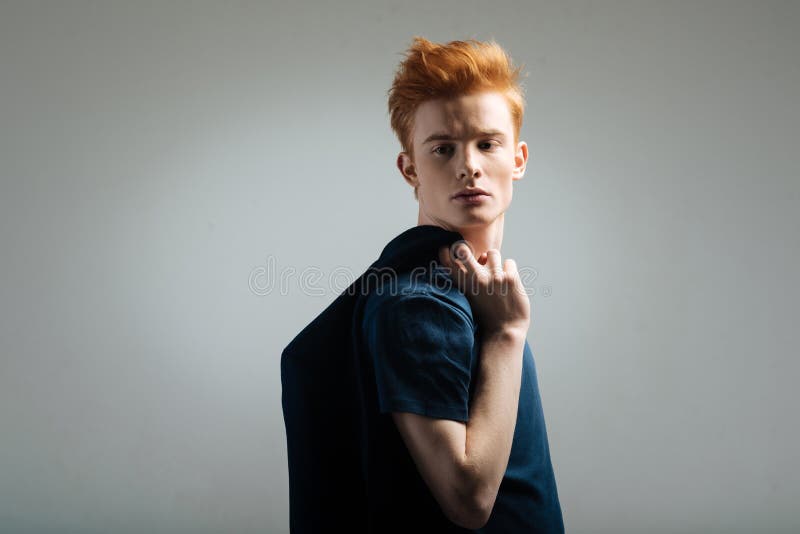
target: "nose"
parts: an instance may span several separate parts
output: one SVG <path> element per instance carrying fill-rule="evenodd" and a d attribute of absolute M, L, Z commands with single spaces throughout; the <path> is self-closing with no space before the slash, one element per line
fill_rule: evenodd
<path fill-rule="evenodd" d="M 476 157 L 468 146 L 463 149 L 463 157 L 458 168 L 458 178 L 462 180 L 468 177 L 477 178 L 481 176 L 481 171 Z"/>

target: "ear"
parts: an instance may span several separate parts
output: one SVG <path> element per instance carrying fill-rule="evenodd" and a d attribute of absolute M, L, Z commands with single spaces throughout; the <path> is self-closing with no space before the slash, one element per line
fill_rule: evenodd
<path fill-rule="evenodd" d="M 512 180 L 521 180 L 525 171 L 528 158 L 528 148 L 526 142 L 520 141 L 517 146 L 514 159 L 515 165 L 512 175 Z"/>
<path fill-rule="evenodd" d="M 419 182 L 414 164 L 407 152 L 403 151 L 398 154 L 396 164 L 400 172 L 408 184 L 415 188 L 419 186 Z"/>

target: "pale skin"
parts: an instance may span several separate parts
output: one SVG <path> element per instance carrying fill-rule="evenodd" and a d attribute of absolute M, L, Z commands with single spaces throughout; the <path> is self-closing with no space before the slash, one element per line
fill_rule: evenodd
<path fill-rule="evenodd" d="M 400 152 L 396 164 L 406 182 L 418 190 L 419 201 L 418 224 L 430 224 L 461 233 L 473 248 L 474 255 L 481 260 L 490 248 L 500 249 L 503 235 L 504 215 L 512 200 L 513 182 L 523 178 L 528 157 L 528 148 L 524 140 L 514 144 L 514 129 L 507 103 L 499 92 L 484 92 L 446 100 L 425 101 L 417 110 L 414 118 L 413 141 L 414 160 L 407 152 Z M 487 201 L 475 206 L 467 206 L 453 201 L 451 196 L 462 189 L 477 186 L 491 194 Z M 454 138 L 449 140 L 428 138 L 443 133 Z M 482 135 L 482 132 L 497 132 L 493 135 Z"/>
<path fill-rule="evenodd" d="M 523 350 L 530 319 L 530 305 L 513 259 L 502 260 L 500 253 L 505 212 L 511 201 L 514 181 L 522 179 L 528 155 L 526 142 L 514 143 L 513 125 L 507 103 L 499 92 L 484 92 L 450 99 L 425 102 L 417 110 L 414 121 L 413 144 L 414 157 L 404 151 L 399 154 L 396 165 L 408 184 L 417 188 L 419 204 L 418 225 L 429 224 L 460 232 L 470 246 L 459 245 L 459 250 L 440 249 L 440 263 L 450 268 L 453 279 L 468 298 L 475 318 L 482 330 L 481 362 L 468 422 L 432 418 L 408 412 L 393 412 L 393 418 L 422 476 L 447 517 L 462 527 L 476 529 L 488 522 L 508 462 L 517 414 Z M 480 204 L 467 204 L 452 198 L 456 192 L 478 186 L 490 195 Z"/>

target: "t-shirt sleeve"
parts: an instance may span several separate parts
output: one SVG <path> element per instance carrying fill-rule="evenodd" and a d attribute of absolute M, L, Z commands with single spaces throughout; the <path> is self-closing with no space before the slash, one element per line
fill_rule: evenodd
<path fill-rule="evenodd" d="M 377 385 L 377 394 L 380 412 L 405 411 L 431 417 L 467 421 L 474 339 L 472 321 L 461 308 L 434 295 L 424 294 L 407 294 L 383 299 L 365 316 L 363 324 L 366 348 L 374 366 Z"/>

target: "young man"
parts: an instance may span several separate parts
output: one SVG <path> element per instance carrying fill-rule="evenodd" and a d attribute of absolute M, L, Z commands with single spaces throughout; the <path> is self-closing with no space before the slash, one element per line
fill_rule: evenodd
<path fill-rule="evenodd" d="M 513 183 L 523 177 L 528 155 L 527 144 L 518 140 L 525 102 L 517 80 L 519 70 L 495 42 L 455 41 L 442 45 L 417 37 L 397 72 L 388 98 L 392 126 L 402 146 L 396 165 L 420 204 L 417 225 L 398 236 L 385 247 L 382 257 L 417 249 L 441 234 L 456 245 L 450 249 L 437 246 L 438 260 L 423 270 L 397 272 L 391 286 L 371 288 L 363 297 L 359 313 L 368 432 L 367 487 L 369 524 L 379 531 L 427 528 L 437 532 L 472 530 L 495 533 L 560 533 L 564 530 L 533 358 L 526 336 L 530 321 L 530 304 L 512 259 L 500 260 L 505 213 L 512 201 Z"/>
<path fill-rule="evenodd" d="M 564 528 L 550 455 L 533 356 L 525 338 L 530 322 L 530 304 L 512 259 L 500 259 L 504 214 L 512 200 L 513 182 L 522 178 L 528 156 L 526 143 L 518 141 L 524 104 L 517 78 L 519 71 L 495 42 L 455 41 L 442 45 L 416 37 L 395 77 L 389 99 L 390 121 L 403 146 L 396 163 L 419 203 L 418 223 L 392 239 L 369 269 L 298 334 L 281 353 L 282 402 L 286 427 L 290 490 L 290 527 L 293 534 L 343 530 L 351 534 L 404 532 L 562 533 Z"/>

